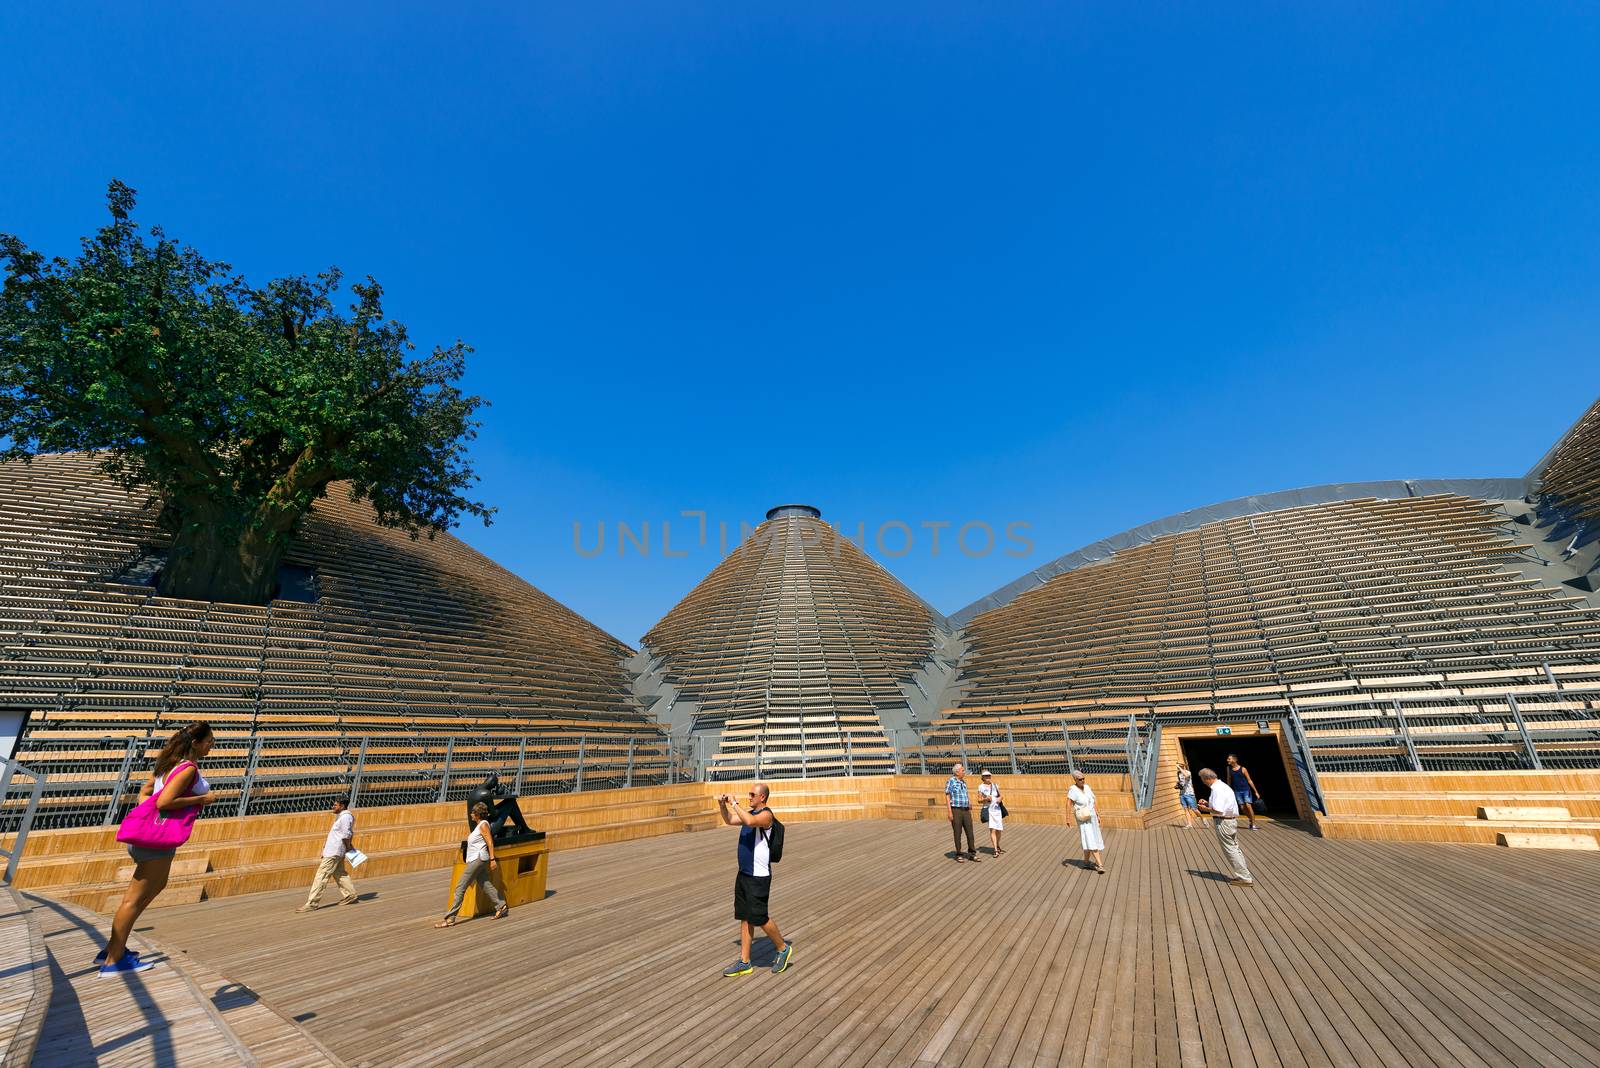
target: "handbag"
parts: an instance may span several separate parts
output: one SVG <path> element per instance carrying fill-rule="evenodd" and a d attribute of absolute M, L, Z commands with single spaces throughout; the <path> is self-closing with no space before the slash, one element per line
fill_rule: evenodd
<path fill-rule="evenodd" d="M 158 850 L 174 850 L 187 842 L 199 812 L 199 806 L 191 806 L 171 815 L 161 812 L 158 805 L 160 791 L 153 790 L 151 795 L 132 809 L 119 825 L 116 840 L 136 847 Z M 186 766 L 193 766 L 190 761 L 177 766 L 169 775 L 178 773 Z"/>
<path fill-rule="evenodd" d="M 990 804 L 985 804 L 981 810 L 981 822 L 988 825 L 990 818 Z"/>

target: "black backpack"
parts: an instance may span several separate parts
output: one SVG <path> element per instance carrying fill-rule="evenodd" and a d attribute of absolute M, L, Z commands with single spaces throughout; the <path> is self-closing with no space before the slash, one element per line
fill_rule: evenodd
<path fill-rule="evenodd" d="M 764 832 L 769 848 L 769 864 L 779 862 L 782 858 L 784 842 L 784 826 L 773 813 L 771 827 Z"/>

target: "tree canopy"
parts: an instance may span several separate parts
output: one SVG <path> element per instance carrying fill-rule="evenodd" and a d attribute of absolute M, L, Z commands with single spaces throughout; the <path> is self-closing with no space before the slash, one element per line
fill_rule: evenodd
<path fill-rule="evenodd" d="M 484 402 L 457 389 L 470 348 L 460 341 L 416 356 L 404 325 L 384 317 L 381 286 L 371 278 L 350 285 L 348 311 L 337 308 L 342 279 L 338 269 L 251 286 L 226 263 L 210 260 L 154 227 L 145 232 L 134 221 L 135 191 L 114 180 L 107 191 L 111 222 L 83 242 L 75 260 L 43 256 L 12 235 L 0 235 L 0 260 L 7 270 L 0 294 L 0 431 L 8 460 L 49 452 L 91 450 L 103 454 L 105 471 L 125 486 L 147 490 L 161 506 L 161 522 L 173 538 L 159 588 L 172 596 L 261 603 L 271 596 L 278 564 L 302 517 L 334 482 L 348 482 L 352 498 L 370 502 L 380 523 L 416 534 L 445 530 L 467 513 L 489 521 L 491 510 L 466 495 L 476 479 L 465 447 L 479 427 L 473 415 Z"/>

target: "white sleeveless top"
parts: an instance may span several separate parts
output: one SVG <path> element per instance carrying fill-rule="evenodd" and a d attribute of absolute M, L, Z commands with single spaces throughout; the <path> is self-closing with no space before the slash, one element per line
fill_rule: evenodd
<path fill-rule="evenodd" d="M 210 785 L 195 764 L 196 778 L 192 784 L 188 796 L 198 796 L 210 792 Z M 181 761 L 179 765 L 154 779 L 152 790 L 152 796 L 159 796 L 169 775 L 183 765 Z"/>
<path fill-rule="evenodd" d="M 467 840 L 467 846 L 465 862 L 470 864 L 474 861 L 487 861 L 489 857 L 488 846 L 482 833 L 485 823 L 481 820 L 474 828 Z"/>

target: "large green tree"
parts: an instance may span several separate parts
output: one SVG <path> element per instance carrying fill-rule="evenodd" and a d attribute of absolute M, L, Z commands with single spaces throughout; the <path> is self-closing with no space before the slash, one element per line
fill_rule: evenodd
<path fill-rule="evenodd" d="M 465 512 L 489 520 L 490 510 L 465 495 L 476 479 L 464 448 L 479 426 L 472 416 L 483 401 L 456 388 L 469 348 L 460 342 L 415 356 L 404 325 L 384 318 L 381 287 L 371 279 L 351 286 L 348 314 L 335 306 L 342 279 L 337 269 L 251 287 L 224 262 L 211 261 L 152 227 L 145 233 L 134 221 L 135 191 L 116 181 L 108 189 L 111 223 L 83 241 L 77 259 L 47 258 L 11 235 L 0 235 L 0 260 L 7 270 L 0 296 L 0 430 L 7 459 L 68 450 L 98 450 L 108 473 L 126 486 L 150 492 L 173 539 L 160 592 L 180 597 L 262 604 L 271 595 L 278 565 L 301 520 L 333 482 L 348 482 L 352 497 L 370 502 L 380 523 L 416 534 L 447 529 Z"/>

